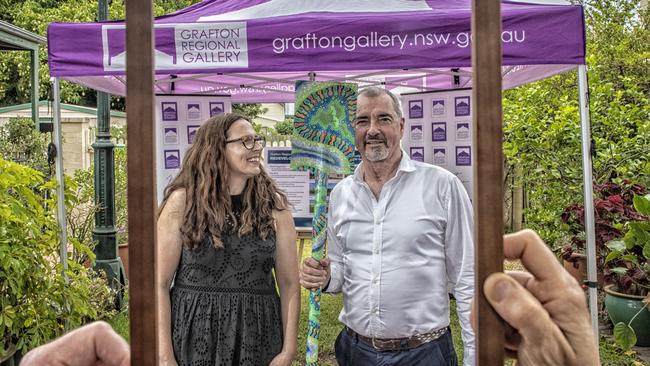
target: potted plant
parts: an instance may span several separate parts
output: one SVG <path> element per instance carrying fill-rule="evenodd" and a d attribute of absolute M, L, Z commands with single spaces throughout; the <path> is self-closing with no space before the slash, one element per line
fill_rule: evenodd
<path fill-rule="evenodd" d="M 623 229 L 626 233 L 621 240 L 612 240 L 606 244 L 610 252 L 604 260 L 605 274 L 609 284 L 605 288 L 605 307 L 610 318 L 614 324 L 614 336 L 616 343 L 626 349 L 633 345 L 650 346 L 650 219 L 650 195 L 644 196 L 634 196 L 633 201 L 634 208 L 639 214 L 636 219 L 625 223 Z"/>
<path fill-rule="evenodd" d="M 598 275 L 598 282 L 601 288 L 608 280 L 608 276 L 604 272 L 604 263 L 607 256 L 611 251 L 606 244 L 613 240 L 619 239 L 623 236 L 624 224 L 629 221 L 643 218 L 633 207 L 633 196 L 648 194 L 648 189 L 643 185 L 633 183 L 629 181 L 624 181 L 619 184 L 612 182 L 607 182 L 600 184 L 594 184 L 595 243 L 596 247 L 596 264 Z M 584 255 L 586 241 L 585 232 L 585 212 L 583 204 L 575 204 L 566 208 L 561 215 L 561 221 L 567 225 L 568 236 L 564 238 L 565 243 L 561 250 L 561 257 L 568 263 L 567 267 L 570 272 L 586 274 L 586 259 Z M 575 275 L 578 281 L 582 283 L 586 279 Z M 572 271 L 570 267 L 575 267 L 577 271 Z"/>

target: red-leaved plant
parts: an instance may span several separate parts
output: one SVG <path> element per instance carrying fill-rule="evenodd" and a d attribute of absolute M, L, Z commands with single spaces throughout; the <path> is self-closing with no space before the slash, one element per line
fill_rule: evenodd
<path fill-rule="evenodd" d="M 648 188 L 640 184 L 624 181 L 620 184 L 609 182 L 594 185 L 595 240 L 597 260 L 596 264 L 598 272 L 604 274 L 605 284 L 614 283 L 622 293 L 630 289 L 634 283 L 649 283 L 648 273 L 641 270 L 627 257 L 622 256 L 605 264 L 606 257 L 613 251 L 606 245 L 613 240 L 622 238 L 625 233 L 625 223 L 632 221 L 647 221 L 647 218 L 635 210 L 633 202 L 635 196 L 645 196 L 648 192 Z M 575 204 L 566 208 L 561 216 L 562 221 L 569 226 L 569 243 L 562 248 L 562 258 L 568 261 L 575 260 L 571 255 L 575 252 L 584 253 L 585 245 L 584 204 Z M 639 258 L 644 264 L 647 258 Z M 638 256 L 643 256 L 642 251 L 638 251 Z M 623 274 L 621 268 L 627 268 Z"/>

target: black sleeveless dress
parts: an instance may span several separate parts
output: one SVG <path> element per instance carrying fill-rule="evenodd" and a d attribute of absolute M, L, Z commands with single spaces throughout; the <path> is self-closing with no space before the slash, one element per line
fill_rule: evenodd
<path fill-rule="evenodd" d="M 221 235 L 225 249 L 214 249 L 210 239 L 205 239 L 194 249 L 183 248 L 173 287 L 170 292 L 172 336 L 174 354 L 179 366 L 267 365 L 281 351 L 283 340 L 280 301 L 272 271 L 275 265 L 275 236 L 271 234 L 267 240 L 263 240 L 255 232 L 239 239 L 235 229 Z M 234 212 L 241 212 L 241 197 L 232 196 Z"/>

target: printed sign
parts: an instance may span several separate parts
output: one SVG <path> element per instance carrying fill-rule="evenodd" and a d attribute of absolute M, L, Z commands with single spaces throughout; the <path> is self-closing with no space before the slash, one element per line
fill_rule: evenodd
<path fill-rule="evenodd" d="M 176 169 L 180 168 L 181 161 L 180 157 L 180 153 L 179 150 L 164 150 L 164 163 L 165 169 Z"/>
<path fill-rule="evenodd" d="M 469 141 L 470 139 L 470 129 L 469 122 L 464 121 L 466 122 L 457 122 L 456 125 L 456 140 L 459 141 Z"/>
<path fill-rule="evenodd" d="M 198 125 L 188 125 L 187 128 L 187 140 L 188 144 L 193 144 L 197 132 L 200 126 Z"/>
<path fill-rule="evenodd" d="M 446 122 L 433 122 L 432 125 L 432 141 L 437 142 L 445 141 L 447 140 L 446 127 Z"/>
<path fill-rule="evenodd" d="M 165 127 L 164 129 L 163 142 L 166 145 L 177 145 L 179 142 L 178 130 L 177 127 Z"/>
<path fill-rule="evenodd" d="M 424 162 L 424 147 L 411 147 L 410 150 L 410 158 L 415 161 Z"/>
<path fill-rule="evenodd" d="M 291 149 L 268 149 L 266 163 L 270 165 L 283 165 L 290 164 L 291 156 Z"/>
<path fill-rule="evenodd" d="M 446 149 L 444 148 L 434 148 L 433 151 L 433 164 L 440 166 L 446 166 L 447 164 L 446 153 Z"/>
<path fill-rule="evenodd" d="M 200 120 L 201 118 L 201 107 L 200 103 L 196 102 L 197 103 L 191 102 L 187 104 L 187 119 L 190 120 Z"/>
<path fill-rule="evenodd" d="M 195 141 L 200 125 L 205 122 L 209 114 L 210 102 L 215 110 L 219 110 L 224 113 L 230 111 L 232 105 L 228 96 L 156 94 L 156 121 L 156 185 L 158 204 L 162 201 L 164 194 L 164 189 L 171 180 L 177 175 L 186 151 L 192 146 Z"/>
<path fill-rule="evenodd" d="M 445 110 L 445 100 L 441 99 L 436 99 L 432 101 L 432 116 L 437 117 L 441 117 L 446 115 Z"/>
<path fill-rule="evenodd" d="M 455 116 L 469 116 L 470 114 L 470 97 L 468 96 L 465 96 L 461 97 L 456 97 L 455 100 Z"/>
<path fill-rule="evenodd" d="M 415 124 L 410 126 L 410 139 L 412 142 L 416 142 L 424 140 L 423 139 L 423 126 L 420 124 Z"/>
<path fill-rule="evenodd" d="M 224 103 L 222 102 L 211 102 L 209 103 L 210 111 L 210 117 L 220 114 L 224 112 Z"/>
<path fill-rule="evenodd" d="M 265 149 L 266 157 L 266 167 L 271 177 L 285 193 L 290 204 L 294 218 L 302 217 L 305 218 L 310 218 L 311 214 L 309 210 L 309 172 L 305 171 L 293 171 L 290 169 L 291 153 L 291 148 L 285 147 L 268 147 Z"/>
<path fill-rule="evenodd" d="M 178 119 L 178 113 L 177 103 L 175 102 L 163 102 L 161 103 L 162 113 L 162 120 L 165 121 L 177 121 Z"/>
<path fill-rule="evenodd" d="M 469 146 L 457 146 L 456 149 L 456 165 L 459 166 L 471 166 L 471 147 Z"/>
<path fill-rule="evenodd" d="M 421 100 L 416 100 L 414 101 L 409 101 L 409 118 L 422 118 L 423 116 L 423 101 Z"/>

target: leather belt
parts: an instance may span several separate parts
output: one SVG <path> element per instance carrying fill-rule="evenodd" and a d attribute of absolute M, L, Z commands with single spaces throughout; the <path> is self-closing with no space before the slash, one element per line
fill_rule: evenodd
<path fill-rule="evenodd" d="M 367 337 L 359 334 L 347 326 L 346 331 L 348 335 L 369 345 L 378 351 L 384 352 L 387 351 L 401 351 L 415 348 L 427 343 L 438 339 L 444 335 L 447 331 L 448 327 L 435 330 L 427 333 L 415 335 L 410 337 L 398 338 L 377 338 Z"/>

